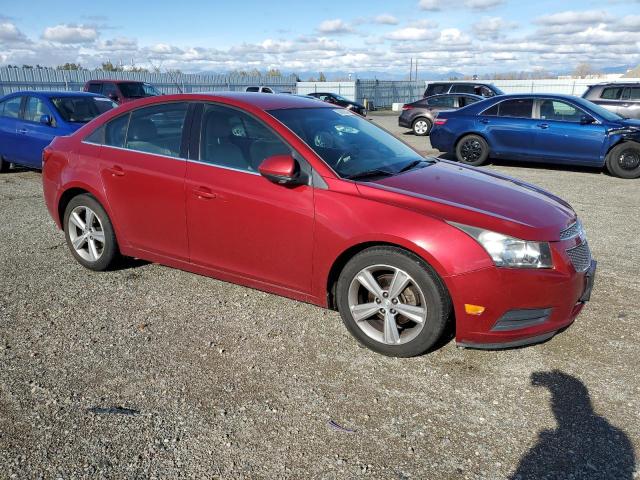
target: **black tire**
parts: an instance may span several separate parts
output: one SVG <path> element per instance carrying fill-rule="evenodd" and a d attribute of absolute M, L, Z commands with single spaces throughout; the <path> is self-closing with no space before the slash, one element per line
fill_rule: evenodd
<path fill-rule="evenodd" d="M 447 290 L 438 275 L 430 266 L 417 256 L 400 248 L 383 246 L 369 248 L 355 255 L 344 267 L 339 277 L 336 290 L 336 302 L 344 324 L 351 334 L 363 345 L 374 351 L 387 356 L 398 357 L 410 357 L 424 354 L 436 344 L 443 334 L 448 323 L 451 310 L 451 303 Z M 405 343 L 389 344 L 375 339 L 364 331 L 354 319 L 350 306 L 350 290 L 355 279 L 364 269 L 376 266 L 388 266 L 399 269 L 407 273 L 419 288 L 424 298 L 426 309 L 426 320 L 422 323 L 422 327 L 414 337 L 410 337 Z M 384 315 L 375 312 L 372 317 L 363 322 L 384 323 Z M 400 338 L 404 332 L 403 323 L 397 322 Z M 402 319 L 402 315 L 393 317 L 405 322 L 409 327 L 412 323 Z M 362 288 L 359 282 L 356 288 Z"/>
<path fill-rule="evenodd" d="M 89 269 L 95 271 L 103 271 L 109 268 L 119 256 L 118 246 L 112 224 L 105 210 L 95 198 L 89 194 L 81 194 L 71 199 L 65 210 L 63 221 L 63 225 L 67 244 L 73 256 L 80 264 Z M 94 233 L 96 236 L 96 241 L 99 246 L 98 234 L 102 233 L 104 241 L 101 249 L 98 249 L 100 255 L 97 259 L 93 261 L 87 258 L 92 254 L 89 251 L 89 242 L 85 241 L 87 253 L 85 256 L 77 251 L 73 245 L 71 235 L 79 236 L 77 232 L 84 232 L 80 228 L 70 224 L 70 218 L 73 212 L 82 212 L 83 208 L 90 209 L 97 219 L 97 222 L 93 220 L 92 225 L 95 225 L 95 230 L 91 236 L 92 241 Z M 85 211 L 85 217 L 81 220 L 86 221 L 86 210 Z M 72 233 L 71 228 L 77 229 Z M 92 232 L 85 231 L 89 234 Z"/>
<path fill-rule="evenodd" d="M 415 135 L 420 136 L 425 136 L 429 135 L 432 128 L 432 122 L 428 118 L 422 117 L 417 117 L 412 123 L 412 129 Z"/>
<path fill-rule="evenodd" d="M 621 143 L 612 148 L 607 155 L 606 160 L 606 165 L 609 172 L 613 175 L 621 178 L 632 179 L 640 177 L 640 143 L 630 141 Z"/>
<path fill-rule="evenodd" d="M 467 165 L 475 166 L 479 166 L 485 163 L 489 157 L 489 147 L 485 139 L 479 135 L 469 134 L 461 138 L 457 143 L 455 153 L 458 161 Z"/>
<path fill-rule="evenodd" d="M 4 173 L 8 172 L 10 167 L 10 163 L 5 160 L 0 155 L 0 173 Z"/>

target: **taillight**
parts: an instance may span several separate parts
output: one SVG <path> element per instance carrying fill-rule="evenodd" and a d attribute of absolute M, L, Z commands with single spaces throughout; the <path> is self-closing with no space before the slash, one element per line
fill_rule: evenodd
<path fill-rule="evenodd" d="M 410 110 L 414 108 L 413 106 L 409 105 L 405 105 L 407 104 L 403 105 L 402 109 L 403 111 L 407 110 Z"/>
<path fill-rule="evenodd" d="M 440 126 L 444 125 L 447 121 L 447 119 L 445 118 L 437 118 L 434 120 L 434 124 Z"/>

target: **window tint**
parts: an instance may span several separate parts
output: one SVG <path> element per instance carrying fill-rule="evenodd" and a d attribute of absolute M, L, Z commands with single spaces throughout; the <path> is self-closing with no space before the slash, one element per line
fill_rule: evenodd
<path fill-rule="evenodd" d="M 448 93 L 449 88 L 449 84 L 432 84 L 427 87 L 425 94 L 428 96 L 446 93 Z"/>
<path fill-rule="evenodd" d="M 483 112 L 482 111 L 482 115 L 489 116 L 497 116 L 499 111 L 499 104 L 496 104 L 491 107 Z"/>
<path fill-rule="evenodd" d="M 210 164 L 247 171 L 256 171 L 264 159 L 274 155 L 291 153 L 291 149 L 261 122 L 242 112 L 226 107 L 215 105 L 205 105 L 202 120 L 199 160 Z"/>
<path fill-rule="evenodd" d="M 443 96 L 439 97 L 434 97 L 427 100 L 428 105 L 432 107 L 449 107 L 453 108 L 455 105 L 455 100 L 453 96 Z"/>
<path fill-rule="evenodd" d="M 125 148 L 138 151 L 174 157 L 179 157 L 182 140 L 182 133 L 187 110 L 187 103 L 169 103 L 139 109 L 132 112 L 127 131 Z"/>
<path fill-rule="evenodd" d="M 515 99 L 506 101 L 499 103 L 499 115 L 503 117 L 532 118 L 533 99 Z"/>
<path fill-rule="evenodd" d="M 28 97 L 25 105 L 24 116 L 24 120 L 35 122 L 39 122 L 41 116 L 46 115 L 51 115 L 50 110 L 42 100 L 36 97 L 32 97 Z"/>
<path fill-rule="evenodd" d="M 625 89 L 623 97 L 624 100 L 640 100 L 640 87 L 629 87 Z"/>
<path fill-rule="evenodd" d="M 623 91 L 623 87 L 609 87 L 602 90 L 601 97 L 603 99 L 615 100 L 620 99 L 622 91 Z"/>
<path fill-rule="evenodd" d="M 475 94 L 476 92 L 476 88 L 472 85 L 468 84 L 454 84 L 451 90 L 452 93 L 468 93 Z M 480 93 L 479 90 L 477 93 Z"/>
<path fill-rule="evenodd" d="M 458 100 L 459 102 L 459 107 L 461 107 L 469 105 L 478 102 L 480 99 L 474 97 L 466 96 L 460 96 Z"/>
<path fill-rule="evenodd" d="M 106 145 L 123 148 L 124 146 L 128 124 L 129 122 L 130 114 L 126 114 L 113 120 L 106 124 L 104 139 L 104 144 Z"/>
<path fill-rule="evenodd" d="M 114 84 L 110 83 L 106 83 L 104 84 L 103 85 L 103 90 L 102 94 L 106 96 L 117 95 L 118 95 L 118 93 L 117 89 Z"/>
<path fill-rule="evenodd" d="M 150 96 L 156 96 L 160 94 L 152 85 L 147 83 L 133 82 L 120 82 L 118 86 L 123 96 L 127 98 L 142 98 Z"/>
<path fill-rule="evenodd" d="M 273 90 L 272 89 L 268 87 L 264 87 L 263 90 L 264 93 L 273 93 Z"/>
<path fill-rule="evenodd" d="M 259 87 L 247 87 L 246 91 L 249 92 L 259 92 Z"/>
<path fill-rule="evenodd" d="M 583 112 L 569 104 L 560 101 L 550 100 L 543 100 L 540 105 L 540 118 L 542 119 L 559 121 L 580 122 Z"/>
<path fill-rule="evenodd" d="M 102 91 L 102 84 L 98 83 L 90 83 L 87 91 L 100 94 Z"/>
<path fill-rule="evenodd" d="M 86 123 L 101 114 L 116 107 L 116 103 L 109 99 L 104 97 L 80 96 L 64 96 L 62 97 L 52 97 L 51 101 L 60 115 L 65 121 L 75 123 Z"/>
<path fill-rule="evenodd" d="M 100 145 L 100 144 L 104 144 L 105 134 L 105 127 L 104 125 L 93 131 L 89 136 L 85 137 L 83 141 Z M 128 119 L 128 114 L 124 117 Z"/>
<path fill-rule="evenodd" d="M 2 116 L 12 118 L 18 118 L 20 114 L 20 110 L 21 102 L 23 97 L 19 96 L 2 102 L 1 106 L 1 110 Z"/>

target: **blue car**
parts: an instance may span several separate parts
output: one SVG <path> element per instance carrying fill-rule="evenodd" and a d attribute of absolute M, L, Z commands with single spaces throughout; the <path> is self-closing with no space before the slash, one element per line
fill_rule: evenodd
<path fill-rule="evenodd" d="M 38 169 L 42 169 L 42 151 L 56 136 L 69 135 L 97 116 L 117 106 L 115 102 L 103 96 L 84 92 L 47 92 L 25 91 L 10 94 L 0 99 L 0 173 L 8 170 L 10 163 Z"/>
<path fill-rule="evenodd" d="M 528 94 L 511 94 L 493 97 L 457 110 L 440 112 L 436 118 L 430 136 L 432 146 L 443 152 L 454 154 L 460 162 L 475 166 L 483 164 L 491 157 L 547 163 L 601 167 L 606 166 L 613 175 L 625 178 L 640 178 L 640 120 L 627 119 L 584 99 L 566 95 Z"/>

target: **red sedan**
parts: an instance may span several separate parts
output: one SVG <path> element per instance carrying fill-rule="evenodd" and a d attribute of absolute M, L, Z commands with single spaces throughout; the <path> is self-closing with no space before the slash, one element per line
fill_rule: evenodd
<path fill-rule="evenodd" d="M 297 96 L 228 93 L 162 96 L 136 101 L 106 113 L 68 137 L 58 137 L 44 153 L 43 186 L 49 212 L 66 237 L 70 250 L 79 263 L 92 270 L 106 270 L 118 255 L 136 257 L 339 310 L 346 327 L 362 343 L 381 354 L 404 357 L 422 354 L 434 346 L 449 324 L 454 327 L 459 345 L 494 348 L 542 342 L 573 322 L 591 293 L 595 268 L 581 224 L 568 203 L 536 187 L 498 174 L 438 159 L 424 158 L 392 135 L 347 110 Z"/>

